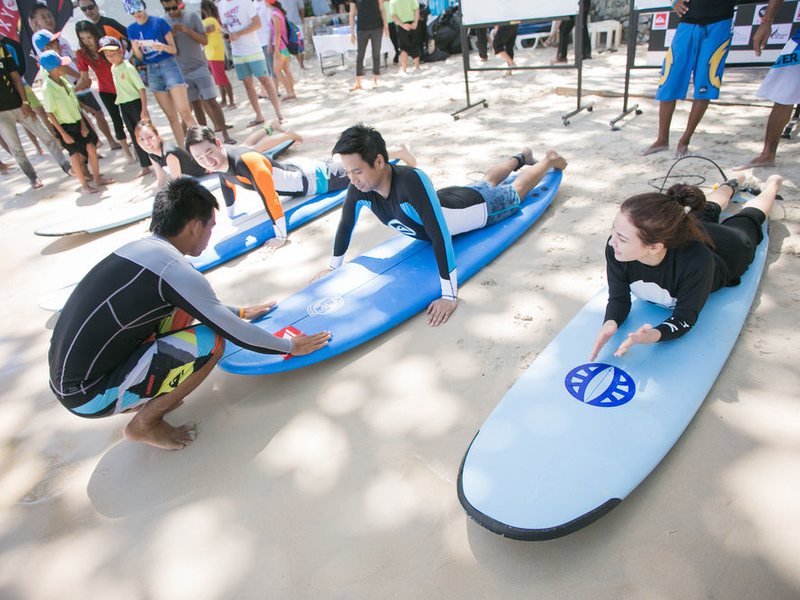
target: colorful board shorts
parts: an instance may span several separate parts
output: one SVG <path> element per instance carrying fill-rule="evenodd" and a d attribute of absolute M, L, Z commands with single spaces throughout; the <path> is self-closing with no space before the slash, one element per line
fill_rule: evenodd
<path fill-rule="evenodd" d="M 212 74 L 213 79 L 217 86 L 226 86 L 231 84 L 226 74 L 224 61 L 208 61 L 209 68 Z"/>
<path fill-rule="evenodd" d="M 233 57 L 234 66 L 238 80 L 243 80 L 252 77 L 261 78 L 267 76 L 267 67 L 262 53 L 250 55 Z"/>
<path fill-rule="evenodd" d="M 680 23 L 665 58 L 655 98 L 660 101 L 672 101 L 686 98 L 690 80 L 694 79 L 694 100 L 713 100 L 719 97 L 721 82 L 731 39 L 731 18 L 706 25 Z"/>
<path fill-rule="evenodd" d="M 511 185 L 502 184 L 495 187 L 484 181 L 467 186 L 479 192 L 485 201 L 487 208 L 487 218 L 485 226 L 488 226 L 503 220 L 511 215 L 513 211 L 518 210 L 521 203 L 519 196 L 515 188 Z"/>
<path fill-rule="evenodd" d="M 792 105 L 800 103 L 800 28 L 786 44 L 762 83 L 757 93 L 757 97 L 768 99 L 777 104 Z"/>
<path fill-rule="evenodd" d="M 188 326 L 194 319 L 182 310 L 177 309 L 172 315 L 163 319 L 158 328 L 159 333 L 142 343 L 128 360 L 123 363 L 114 371 L 105 377 L 99 386 L 105 389 L 80 406 L 70 409 L 76 415 L 88 418 L 96 418 L 124 412 L 142 405 L 152 399 L 173 391 L 192 374 L 204 366 L 223 343 L 223 339 L 205 325 Z"/>

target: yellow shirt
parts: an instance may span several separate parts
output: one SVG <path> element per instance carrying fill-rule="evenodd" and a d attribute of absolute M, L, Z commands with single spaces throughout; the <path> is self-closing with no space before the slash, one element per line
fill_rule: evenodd
<path fill-rule="evenodd" d="M 82 118 L 80 111 L 79 104 L 72 85 L 63 75 L 60 79 L 62 86 L 48 76 L 43 85 L 42 92 L 42 101 L 45 111 L 54 115 L 59 124 L 66 124 L 79 122 Z"/>
<path fill-rule="evenodd" d="M 204 46 L 205 58 L 210 61 L 224 61 L 225 55 L 224 41 L 222 36 L 220 23 L 213 17 L 206 17 L 202 22 L 204 28 L 214 27 L 214 31 L 207 33 L 208 44 Z"/>

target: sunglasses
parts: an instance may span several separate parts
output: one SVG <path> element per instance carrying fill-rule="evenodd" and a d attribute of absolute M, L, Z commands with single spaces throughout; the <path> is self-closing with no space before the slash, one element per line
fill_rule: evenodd
<path fill-rule="evenodd" d="M 86 12 L 93 10 L 97 8 L 97 4 L 91 4 L 80 7 L 81 11 Z"/>
<path fill-rule="evenodd" d="M 175 5 L 177 6 L 167 7 L 163 7 L 166 13 L 167 12 L 176 12 L 180 10 L 181 9 L 180 6 L 179 6 Z"/>

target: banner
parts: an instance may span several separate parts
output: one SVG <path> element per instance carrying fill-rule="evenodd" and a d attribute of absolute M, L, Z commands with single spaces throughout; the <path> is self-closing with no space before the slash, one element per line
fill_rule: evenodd
<path fill-rule="evenodd" d="M 18 22 L 19 24 L 19 12 L 16 0 L 0 0 L 0 35 L 13 39 L 15 41 L 19 41 Z"/>
<path fill-rule="evenodd" d="M 30 17 L 33 9 L 44 4 L 51 12 L 55 22 L 54 31 L 60 31 L 73 14 L 73 8 L 71 0 L 49 0 L 45 1 L 27 0 L 17 0 L 16 3 L 18 7 L 20 19 L 20 29 L 19 40 L 27 60 L 27 67 L 25 71 L 25 79 L 31 84 L 38 72 L 37 60 L 32 47 L 32 38 L 33 32 Z M 10 0 L 1 0 L 5 5 Z"/>

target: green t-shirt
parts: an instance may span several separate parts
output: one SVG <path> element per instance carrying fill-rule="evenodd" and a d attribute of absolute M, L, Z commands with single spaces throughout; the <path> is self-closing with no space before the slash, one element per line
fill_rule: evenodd
<path fill-rule="evenodd" d="M 61 85 L 48 76 L 44 82 L 42 89 L 42 101 L 45 111 L 54 115 L 59 124 L 67 124 L 79 122 L 82 118 L 78 101 L 71 83 L 63 76 L 60 79 Z"/>
<path fill-rule="evenodd" d="M 414 14 L 419 8 L 419 4 L 418 0 L 393 0 L 391 2 L 393 14 L 397 16 L 401 22 L 406 23 L 414 22 Z"/>
<path fill-rule="evenodd" d="M 112 65 L 111 70 L 113 79 L 117 94 L 116 103 L 117 105 L 131 102 L 140 99 L 140 90 L 145 88 L 138 71 L 129 61 L 124 61 L 117 65 Z"/>

